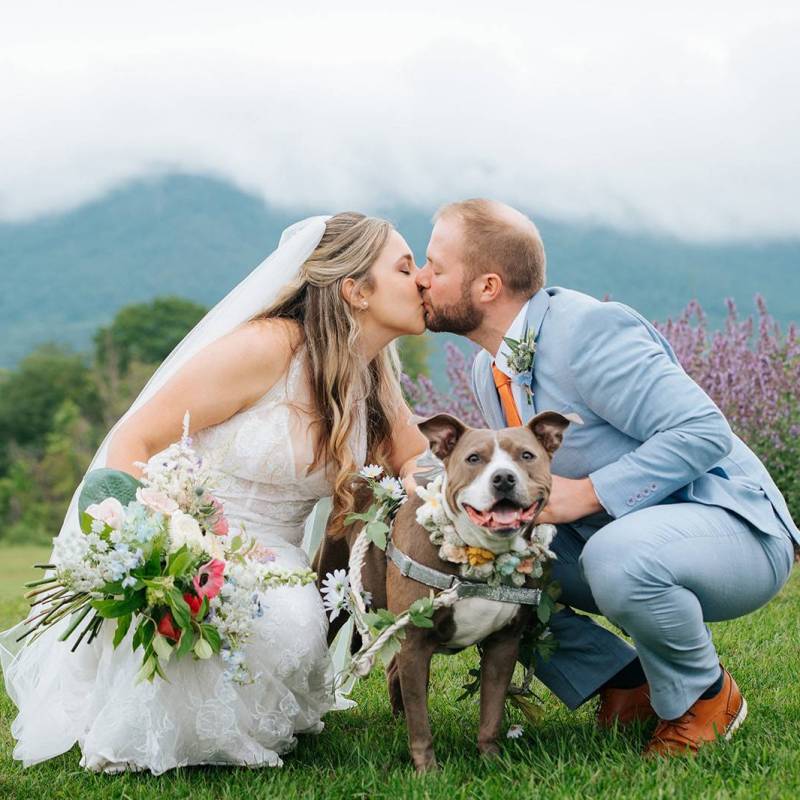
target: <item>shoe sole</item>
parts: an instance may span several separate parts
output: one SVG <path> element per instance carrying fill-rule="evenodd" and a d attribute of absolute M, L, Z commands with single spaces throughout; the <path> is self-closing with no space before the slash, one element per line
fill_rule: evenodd
<path fill-rule="evenodd" d="M 743 696 L 742 700 L 742 704 L 739 711 L 726 732 L 724 736 L 725 741 L 730 741 L 735 733 L 741 726 L 747 716 L 748 710 L 747 703 Z"/>

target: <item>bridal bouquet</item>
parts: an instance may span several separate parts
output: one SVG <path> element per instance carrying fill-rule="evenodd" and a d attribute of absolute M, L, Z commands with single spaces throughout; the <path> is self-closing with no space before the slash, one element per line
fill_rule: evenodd
<path fill-rule="evenodd" d="M 264 614 L 259 592 L 269 588 L 310 584 L 316 577 L 311 570 L 288 571 L 270 566 L 275 556 L 243 535 L 231 535 L 221 503 L 213 496 L 210 474 L 191 447 L 186 415 L 182 440 L 166 449 L 156 463 L 140 464 L 144 472 L 142 482 L 123 472 L 101 469 L 88 473 L 79 501 L 81 534 L 56 540 L 52 563 L 35 566 L 49 570 L 48 577 L 26 585 L 33 610 L 23 637 L 40 635 L 43 631 L 69 617 L 69 622 L 59 639 L 65 641 L 74 635 L 73 653 L 82 641 L 94 641 L 106 621 L 116 621 L 113 646 L 118 647 L 132 627 L 132 650 L 143 649 L 142 665 L 136 680 L 164 678 L 163 665 L 171 658 L 181 658 L 190 653 L 199 660 L 218 655 L 226 662 L 225 676 L 241 684 L 252 680 L 242 649 L 251 635 L 255 620 Z"/>

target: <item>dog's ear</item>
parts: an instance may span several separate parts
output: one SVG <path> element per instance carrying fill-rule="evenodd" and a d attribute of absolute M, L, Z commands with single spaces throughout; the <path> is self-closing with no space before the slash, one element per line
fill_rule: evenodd
<path fill-rule="evenodd" d="M 546 411 L 538 414 L 528 423 L 528 427 L 542 445 L 551 458 L 563 442 L 563 433 L 570 423 L 583 424 L 583 420 L 576 414 L 562 414 L 552 411 Z"/>
<path fill-rule="evenodd" d="M 456 418 L 448 414 L 439 414 L 417 423 L 419 428 L 429 441 L 432 452 L 439 458 L 443 460 L 448 457 L 455 447 L 457 442 L 469 428 Z"/>

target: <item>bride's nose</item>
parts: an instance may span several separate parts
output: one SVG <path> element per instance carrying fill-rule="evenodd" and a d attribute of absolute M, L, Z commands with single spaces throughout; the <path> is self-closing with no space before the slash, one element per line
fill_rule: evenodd
<path fill-rule="evenodd" d="M 416 274 L 416 280 L 417 286 L 423 289 L 428 289 L 430 286 L 430 272 L 429 267 L 426 263 L 423 267 L 419 268 Z"/>

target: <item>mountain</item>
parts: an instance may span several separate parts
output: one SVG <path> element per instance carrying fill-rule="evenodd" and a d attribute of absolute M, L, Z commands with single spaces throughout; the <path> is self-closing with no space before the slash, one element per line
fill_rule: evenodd
<path fill-rule="evenodd" d="M 95 328 L 109 321 L 122 305 L 172 293 L 212 306 L 274 247 L 281 231 L 290 221 L 322 209 L 295 211 L 275 208 L 221 180 L 204 176 L 170 175 L 127 184 L 99 199 L 68 212 L 22 223 L 0 224 L 0 367 L 11 367 L 34 346 L 45 341 L 57 341 L 79 349 L 88 348 Z M 800 318 L 800 240 L 712 244 L 698 244 L 645 233 L 629 234 L 607 228 L 542 219 L 534 215 L 547 247 L 549 284 L 573 287 L 599 297 L 607 295 L 636 307 L 649 318 L 662 320 L 678 314 L 692 297 L 700 300 L 713 326 L 719 325 L 725 316 L 724 298 L 733 296 L 743 313 L 751 313 L 756 292 L 763 294 L 773 315 L 784 324 Z M 422 262 L 430 227 L 430 210 L 387 208 L 365 210 L 392 218 Z M 434 364 L 440 365 L 442 336 L 435 336 Z"/>

